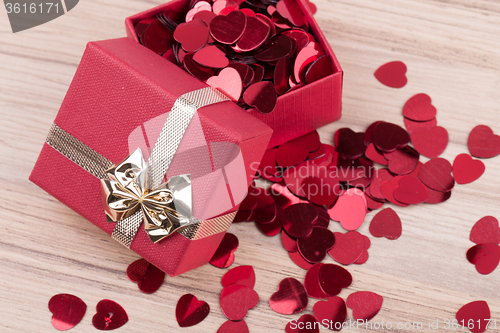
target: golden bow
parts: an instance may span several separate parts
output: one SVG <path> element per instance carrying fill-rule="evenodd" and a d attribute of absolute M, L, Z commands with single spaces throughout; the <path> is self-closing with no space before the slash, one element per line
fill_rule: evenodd
<path fill-rule="evenodd" d="M 156 243 L 183 227 L 200 221 L 191 216 L 192 208 L 192 194 L 190 174 L 174 176 L 158 187 L 151 189 L 148 175 L 149 171 L 141 150 L 138 149 L 118 165 L 105 171 L 109 179 L 101 179 L 105 211 L 108 218 L 115 222 L 125 219 L 133 214 L 142 212 L 145 229 L 150 239 Z"/>

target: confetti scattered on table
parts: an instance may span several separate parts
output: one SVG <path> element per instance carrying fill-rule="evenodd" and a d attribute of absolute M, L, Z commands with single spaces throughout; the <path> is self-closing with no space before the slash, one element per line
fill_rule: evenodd
<path fill-rule="evenodd" d="M 50 311 L 53 315 L 51 321 L 54 328 L 61 331 L 66 331 L 76 326 L 81 321 L 85 314 L 87 307 L 84 301 L 78 297 L 70 294 L 56 294 L 49 300 L 48 307 Z"/>
<path fill-rule="evenodd" d="M 95 328 L 99 330 L 113 330 L 121 327 L 128 322 L 128 316 L 126 312 L 123 307 L 114 301 L 108 299 L 104 299 L 99 302 L 96 307 L 96 313 L 92 319 L 92 323 Z"/>
<path fill-rule="evenodd" d="M 490 310 L 487 302 L 483 301 L 475 301 L 467 304 L 461 307 L 456 314 L 456 318 L 459 324 L 467 328 L 474 333 L 481 333 L 486 331 L 487 327 L 490 323 Z"/>
<path fill-rule="evenodd" d="M 394 240 L 399 238 L 402 233 L 402 224 L 400 219 L 397 213 L 393 209 L 389 207 L 377 213 L 372 219 L 370 223 L 369 230 L 370 234 L 375 237 L 384 237 L 390 240 Z"/>
<path fill-rule="evenodd" d="M 216 267 L 221 268 L 226 268 L 232 265 L 234 261 L 234 253 L 238 247 L 239 243 L 238 239 L 235 235 L 230 233 L 226 233 L 218 248 L 209 263 Z"/>
<path fill-rule="evenodd" d="M 344 322 L 345 322 L 347 315 L 347 310 L 345 301 L 341 297 L 335 296 L 330 298 L 326 301 L 317 301 L 313 307 L 313 311 L 315 316 L 322 325 L 331 330 L 340 331 Z"/>
<path fill-rule="evenodd" d="M 308 306 L 308 295 L 302 283 L 294 278 L 285 278 L 279 283 L 278 290 L 272 294 L 269 303 L 272 310 L 278 313 L 287 315 L 301 312 Z"/>
<path fill-rule="evenodd" d="M 407 79 L 406 75 L 407 69 L 406 65 L 400 61 L 394 61 L 385 64 L 378 68 L 374 74 L 377 79 L 380 82 L 385 85 L 394 88 L 400 88 L 404 87 L 407 83 Z"/>
<path fill-rule="evenodd" d="M 457 184 L 468 184 L 473 182 L 480 178 L 485 171 L 485 166 L 482 161 L 473 159 L 470 155 L 466 154 L 458 154 L 453 163 L 453 175 Z"/>
<path fill-rule="evenodd" d="M 156 291 L 160 288 L 164 281 L 165 277 L 165 273 L 159 269 L 155 266 L 151 264 L 144 259 L 139 259 L 130 264 L 127 269 L 126 273 L 128 278 L 132 281 L 137 283 L 139 290 L 145 293 L 152 293 Z"/>
<path fill-rule="evenodd" d="M 373 292 L 367 291 L 359 291 L 353 293 L 349 295 L 346 301 L 348 307 L 353 310 L 353 316 L 355 320 L 359 320 L 366 321 L 370 320 L 377 315 L 381 308 L 383 303 L 383 297 Z"/>
<path fill-rule="evenodd" d="M 177 321 L 180 327 L 188 327 L 193 326 L 201 322 L 208 316 L 210 312 L 210 308 L 208 304 L 204 301 L 198 300 L 197 297 L 191 294 L 185 294 L 178 300 L 175 313 Z"/>
<path fill-rule="evenodd" d="M 500 136 L 495 134 L 491 128 L 485 125 L 478 125 L 472 129 L 469 135 L 467 144 L 471 155 L 478 158 L 491 158 L 496 156 L 500 154 Z"/>

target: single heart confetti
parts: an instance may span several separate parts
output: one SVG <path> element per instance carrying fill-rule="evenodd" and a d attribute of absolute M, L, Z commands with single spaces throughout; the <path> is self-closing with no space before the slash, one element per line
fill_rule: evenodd
<path fill-rule="evenodd" d="M 490 127 L 483 125 L 478 125 L 471 131 L 469 135 L 467 144 L 470 152 L 472 156 L 479 158 L 491 158 L 496 156 L 500 154 L 500 136 L 496 135 Z"/>
<path fill-rule="evenodd" d="M 411 204 L 417 204 L 425 202 L 428 198 L 428 191 L 426 186 L 422 183 L 420 179 L 414 176 L 410 175 L 405 175 L 407 176 L 402 176 L 398 183 L 398 187 L 394 189 L 393 195 L 396 200 L 402 203 L 410 205 Z"/>
<path fill-rule="evenodd" d="M 201 322 L 209 315 L 210 311 L 210 307 L 206 302 L 198 300 L 195 295 L 189 294 L 185 294 L 178 300 L 175 313 L 176 315 L 176 319 L 180 327 L 188 327 L 193 326 Z"/>
<path fill-rule="evenodd" d="M 86 312 L 87 306 L 79 297 L 69 294 L 57 294 L 51 298 L 48 304 L 48 308 L 53 315 L 52 316 L 51 322 L 54 328 L 61 331 L 66 331 L 76 326 L 83 318 Z"/>
<path fill-rule="evenodd" d="M 95 328 L 99 330 L 113 330 L 121 327 L 128 322 L 128 316 L 124 309 L 117 303 L 113 301 L 108 299 L 104 299 L 99 302 L 96 307 L 96 313 L 92 319 L 92 323 Z"/>
<path fill-rule="evenodd" d="M 407 146 L 406 147 L 398 149 L 388 153 L 387 152 L 383 154 L 388 161 L 388 169 L 393 173 L 397 175 L 404 175 L 412 173 L 416 169 L 419 164 L 419 153 L 411 147 Z"/>
<path fill-rule="evenodd" d="M 285 329 L 285 333 L 320 333 L 319 323 L 314 316 L 309 314 L 306 314 L 301 316 L 298 320 L 293 320 L 286 325 Z"/>
<path fill-rule="evenodd" d="M 341 195 L 334 206 L 328 212 L 331 218 L 336 221 L 339 221 L 344 229 L 349 230 L 355 230 L 361 226 L 364 221 L 365 215 L 366 217 L 367 205 L 366 200 L 362 191 L 356 188 L 347 190 L 343 195 Z"/>
<path fill-rule="evenodd" d="M 475 265 L 476 269 L 480 274 L 487 275 L 494 271 L 498 265 L 500 261 L 500 246 L 496 244 L 488 243 L 480 244 L 474 246 L 467 251 L 466 257 L 469 262 Z"/>
<path fill-rule="evenodd" d="M 204 47 L 195 53 L 193 57 L 194 61 L 203 66 L 213 68 L 224 68 L 229 65 L 229 61 L 226 56 L 226 54 L 217 47 L 213 45 L 209 45 Z"/>
<path fill-rule="evenodd" d="M 174 32 L 173 36 L 176 41 L 180 43 L 184 51 L 189 52 L 195 52 L 199 50 L 208 43 L 209 30 L 207 26 L 193 23 L 183 23 L 178 25 Z"/>
<path fill-rule="evenodd" d="M 348 128 L 341 128 L 335 133 L 334 140 L 335 146 L 338 153 L 342 156 L 347 159 L 356 159 L 360 157 L 365 153 L 366 147 L 364 140 L 364 133 L 356 133 Z"/>
<path fill-rule="evenodd" d="M 319 269 L 318 277 L 321 288 L 326 295 L 330 296 L 334 296 L 339 294 L 343 288 L 346 288 L 350 286 L 352 282 L 352 275 L 344 268 L 338 265 L 332 264 L 322 264 Z"/>
<path fill-rule="evenodd" d="M 347 310 L 345 301 L 341 297 L 335 296 L 330 298 L 326 301 L 320 301 L 316 302 L 313 308 L 314 315 L 322 325 L 329 329 L 337 331 L 341 330 L 346 318 L 347 314 Z"/>
<path fill-rule="evenodd" d="M 233 263 L 234 259 L 234 253 L 238 247 L 239 243 L 238 239 L 235 235 L 230 233 L 226 233 L 218 248 L 209 263 L 216 267 L 221 268 L 227 268 Z"/>
<path fill-rule="evenodd" d="M 353 293 L 349 295 L 346 301 L 348 307 L 353 310 L 353 317 L 357 320 L 361 320 L 365 322 L 375 317 L 380 310 L 382 306 L 383 301 L 383 297 L 373 292 L 367 291 L 359 291 Z"/>
<path fill-rule="evenodd" d="M 278 287 L 278 291 L 273 294 L 272 295 L 269 301 L 270 306 L 272 310 L 278 313 L 283 314 L 293 314 L 301 312 L 307 307 L 308 301 L 308 295 L 304 287 L 301 282 L 296 279 L 292 278 L 285 278 L 280 282 Z"/>
<path fill-rule="evenodd" d="M 318 216 L 318 212 L 315 206 L 307 203 L 299 203 L 286 208 L 281 216 L 283 223 L 283 228 L 289 236 L 296 238 L 303 238 L 308 236 L 312 233 L 313 227 L 313 223 L 317 220 Z"/>
<path fill-rule="evenodd" d="M 270 113 L 274 110 L 277 102 L 277 92 L 275 87 L 272 82 L 268 81 L 262 81 L 253 84 L 245 90 L 243 94 L 243 98 L 245 102 L 250 106 L 254 107 L 260 112 L 265 114 Z"/>
<path fill-rule="evenodd" d="M 384 237 L 390 240 L 394 240 L 399 238 L 402 233 L 402 224 L 400 219 L 396 212 L 391 208 L 386 208 L 375 215 L 370 223 L 369 231 L 372 236 L 377 237 Z"/>
<path fill-rule="evenodd" d="M 429 121 L 435 118 L 436 114 L 436 108 L 432 104 L 431 98 L 427 94 L 421 93 L 413 96 L 406 102 L 403 108 L 403 116 L 411 120 L 421 122 Z"/>
<path fill-rule="evenodd" d="M 448 133 L 446 129 L 438 126 L 428 128 L 422 127 L 414 130 L 411 134 L 411 140 L 413 145 L 418 152 L 426 157 L 433 158 L 437 157 L 443 153 L 446 148 L 448 144 Z"/>
<path fill-rule="evenodd" d="M 387 86 L 394 88 L 401 88 L 405 86 L 407 82 L 406 74 L 407 70 L 406 66 L 403 62 L 399 61 L 394 61 L 385 64 L 378 68 L 374 74 L 378 81 Z"/>
<path fill-rule="evenodd" d="M 466 154 L 458 154 L 453 163 L 453 175 L 457 184 L 468 184 L 473 182 L 481 177 L 485 170 L 485 166 L 482 161 L 473 159 L 470 155 Z"/>
<path fill-rule="evenodd" d="M 384 152 L 391 152 L 399 148 L 405 147 L 410 141 L 410 137 L 407 131 L 401 127 L 395 124 L 384 122 L 380 122 L 374 127 L 373 132 L 373 142 L 378 149 Z"/>
<path fill-rule="evenodd" d="M 241 78 L 238 72 L 233 68 L 228 67 L 220 71 L 218 75 L 209 78 L 206 83 L 212 87 L 217 89 L 223 92 L 234 101 L 238 101 L 240 98 L 242 90 L 242 83 Z"/>
<path fill-rule="evenodd" d="M 465 327 L 469 328 L 470 331 L 474 333 L 481 333 L 485 331 L 490 323 L 490 310 L 487 302 L 483 301 L 475 301 L 464 305 L 457 311 L 456 316 L 458 323 Z"/>
<path fill-rule="evenodd" d="M 249 330 L 247 325 L 245 321 L 243 320 L 234 322 L 234 321 L 227 320 L 223 325 L 221 325 L 217 331 L 217 333 L 249 333 Z"/>
<path fill-rule="evenodd" d="M 245 30 L 247 22 L 247 18 L 245 14 L 239 10 L 235 10 L 226 15 L 219 15 L 211 20 L 210 25 L 210 32 L 213 38 L 219 42 L 228 45 L 233 44 L 240 39 Z"/>
<path fill-rule="evenodd" d="M 127 277 L 132 281 L 137 283 L 140 290 L 145 293 L 152 293 L 156 291 L 160 288 L 164 281 L 165 277 L 165 273 L 159 269 L 155 266 L 151 264 L 144 259 L 140 259 L 128 265 L 127 272 Z"/>
<path fill-rule="evenodd" d="M 297 241 L 297 247 L 299 252 L 305 260 L 311 263 L 318 263 L 322 261 L 325 257 L 327 251 L 331 249 L 334 245 L 336 241 L 336 237 L 334 235 L 329 229 L 321 227 L 313 227 L 312 233 L 308 236 L 304 238 L 299 238 Z"/>
<path fill-rule="evenodd" d="M 448 160 L 441 158 L 434 158 L 429 161 L 422 166 L 419 172 L 418 176 L 423 183 L 430 188 L 434 190 L 442 192 L 446 192 L 451 191 L 454 186 L 455 181 L 452 175 L 452 166 Z"/>
<path fill-rule="evenodd" d="M 254 270 L 252 266 L 238 266 L 226 272 L 222 278 L 221 283 L 224 288 L 231 285 L 243 285 L 253 289 L 256 279 Z"/>
<path fill-rule="evenodd" d="M 229 320 L 236 321 L 242 320 L 246 315 L 248 310 L 254 307 L 258 304 L 259 298 L 257 293 L 253 289 L 246 286 L 240 285 L 231 285 L 224 288 L 220 295 L 220 305 L 223 313 Z"/>
<path fill-rule="evenodd" d="M 479 220 L 475 223 L 471 230 L 469 240 L 476 244 L 491 243 L 496 244 L 500 244 L 500 233 L 499 222 L 495 217 L 491 216 L 485 216 Z"/>
<path fill-rule="evenodd" d="M 363 235 L 356 231 L 351 231 L 344 234 L 337 232 L 334 233 L 335 237 L 335 244 L 332 249 L 328 251 L 329 255 L 336 261 L 344 265 L 348 265 L 354 263 L 362 254 L 365 248 L 364 238 Z"/>

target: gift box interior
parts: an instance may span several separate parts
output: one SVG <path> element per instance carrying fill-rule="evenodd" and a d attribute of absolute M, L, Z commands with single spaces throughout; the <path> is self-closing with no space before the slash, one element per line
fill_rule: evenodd
<path fill-rule="evenodd" d="M 142 150 L 146 160 L 151 152 L 169 112 L 180 96 L 203 88 L 210 89 L 202 82 L 128 38 L 89 43 L 32 173 L 30 179 L 50 194 L 109 234 L 113 232 L 116 223 L 109 223 L 104 212 L 101 196 L 101 182 L 95 171 L 101 160 L 117 165 L 138 148 Z M 246 112 L 230 100 L 199 108 L 189 124 L 165 177 L 181 174 L 189 174 L 196 179 L 192 181 L 193 215 L 201 220 L 236 211 L 255 173 L 256 165 L 261 159 L 272 133 L 269 127 Z M 176 232 L 154 245 L 147 236 L 142 223 L 129 248 L 170 275 L 177 275 L 207 263 L 217 248 L 229 225 L 206 225 L 191 236 Z"/>
<path fill-rule="evenodd" d="M 331 74 L 316 81 L 289 90 L 283 94 L 279 94 L 275 108 L 271 113 L 263 114 L 252 107 L 247 111 L 258 119 L 269 125 L 273 130 L 273 135 L 269 144 L 269 148 L 279 145 L 310 132 L 320 127 L 337 120 L 341 118 L 341 100 L 343 73 L 341 67 L 330 46 L 314 18 L 309 6 L 305 0 L 296 0 L 303 15 L 304 25 L 291 29 L 296 31 L 302 28 L 309 31 L 317 44 L 321 45 L 324 55 L 329 56 Z M 195 5 L 200 5 L 199 1 L 175 0 L 127 18 L 126 23 L 127 36 L 140 43 L 136 26 L 140 21 L 144 22 L 156 17 L 160 18 L 164 21 L 172 13 L 180 13 L 183 20 L 188 10 Z M 266 10 L 262 8 L 258 10 L 247 4 L 260 2 L 256 0 L 242 4 L 240 8 L 251 9 L 267 15 Z M 288 57 L 293 61 L 299 56 L 295 54 Z M 264 66 L 275 67 L 277 63 L 268 63 Z M 277 24 L 280 34 L 288 29 L 282 29 Z M 234 46 L 223 45 L 227 49 Z M 266 47 L 266 41 L 260 48 Z M 270 36 L 269 41 L 274 40 Z M 164 51 L 158 51 L 159 55 Z M 287 83 L 289 77 L 285 77 Z M 292 72 L 290 79 L 294 76 Z M 262 1 L 261 3 L 270 3 Z"/>

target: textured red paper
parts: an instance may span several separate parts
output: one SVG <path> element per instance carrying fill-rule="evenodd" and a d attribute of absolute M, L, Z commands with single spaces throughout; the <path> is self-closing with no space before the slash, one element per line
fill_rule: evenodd
<path fill-rule="evenodd" d="M 298 5 L 304 14 L 304 20 L 309 23 L 310 29 L 325 52 L 332 60 L 333 74 L 284 95 L 278 97 L 276 108 L 271 114 L 261 114 L 257 110 L 249 111 L 252 115 L 270 126 L 274 132 L 269 144 L 269 148 L 274 147 L 310 132 L 320 127 L 337 120 L 341 118 L 341 101 L 343 72 L 336 57 L 314 18 L 307 0 L 297 0 Z M 158 14 L 166 11 L 186 12 L 190 3 L 186 0 L 175 0 L 134 15 L 126 19 L 125 23 L 128 37 L 139 42 L 134 27 L 136 23 L 145 18 L 154 17 Z"/>
<path fill-rule="evenodd" d="M 176 66 L 128 38 L 89 43 L 70 87 L 55 121 L 57 125 L 113 162 L 118 163 L 129 155 L 128 138 L 132 131 L 146 122 L 168 111 L 180 95 L 207 86 Z M 45 144 L 30 178 L 35 183 L 110 235 L 115 225 L 107 222 L 102 207 L 100 181 L 96 178 L 49 146 Z M 198 114 L 207 142 L 223 141 L 238 144 L 242 153 L 247 176 L 247 185 L 251 182 L 271 135 L 271 129 L 229 101 L 199 109 Z M 193 241 L 177 233 L 157 244 L 152 244 L 141 226 L 130 248 L 155 266 L 172 276 L 177 275 L 207 263 L 223 238 L 224 232 Z"/>

